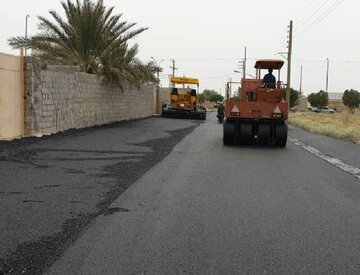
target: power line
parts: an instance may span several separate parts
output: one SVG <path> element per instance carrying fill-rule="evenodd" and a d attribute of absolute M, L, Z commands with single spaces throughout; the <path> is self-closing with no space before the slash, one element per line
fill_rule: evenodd
<path fill-rule="evenodd" d="M 199 79 L 206 80 L 213 79 L 217 79 L 224 78 L 232 76 L 231 74 L 227 74 L 227 75 L 216 76 L 204 77 L 196 77 Z M 172 75 L 164 75 L 159 77 L 162 79 L 167 78 Z"/>
<path fill-rule="evenodd" d="M 316 26 L 324 19 L 334 10 L 345 0 L 338 0 L 335 2 L 324 12 L 316 19 L 310 24 L 300 32 L 298 33 L 300 34 L 304 34 L 310 31 Z"/>
<path fill-rule="evenodd" d="M 294 35 L 300 32 L 301 29 L 305 30 L 315 22 L 326 13 L 329 9 L 325 8 L 325 12 L 321 13 L 323 9 L 326 5 L 330 3 L 330 10 L 333 6 L 335 4 L 331 5 L 331 0 L 322 0 L 318 1 L 312 1 L 303 11 L 304 14 L 306 14 L 300 21 L 300 16 L 297 17 L 296 22 L 296 28 L 294 31 Z M 283 42 L 280 42 L 278 46 L 280 48 Z M 337 1 L 339 0 L 334 0 Z M 309 24 L 307 23 L 310 22 Z"/>
<path fill-rule="evenodd" d="M 294 59 L 293 62 L 302 62 L 317 63 L 326 62 L 326 59 Z M 213 61 L 215 59 L 213 58 L 202 58 L 201 60 L 197 58 L 192 59 L 188 58 L 190 59 L 186 59 L 186 62 L 196 61 L 203 62 Z M 360 60 L 334 60 L 336 61 L 332 61 L 332 63 L 360 63 Z M 218 60 L 223 60 L 225 59 L 229 61 L 240 61 L 243 59 L 241 58 L 237 58 L 233 57 L 235 58 L 218 58 Z M 261 58 L 255 57 L 247 57 L 247 60 L 252 61 L 256 61 L 260 59 Z"/>
<path fill-rule="evenodd" d="M 325 0 L 314 12 L 310 13 L 310 16 L 305 16 L 303 20 L 302 21 L 298 23 L 297 28 L 298 31 L 297 32 L 301 29 L 301 27 L 307 23 L 309 21 L 316 16 L 316 15 L 327 3 L 331 1 L 332 0 Z M 318 3 L 320 3 L 319 1 Z"/>
<path fill-rule="evenodd" d="M 331 6 L 321 15 L 310 25 L 305 29 L 299 33 L 299 35 L 303 35 L 310 31 L 314 28 L 321 22 L 333 11 L 341 4 L 345 1 L 344 0 L 341 0 L 337 1 Z"/>
<path fill-rule="evenodd" d="M 241 57 L 234 57 L 224 58 L 218 57 L 220 58 L 178 58 L 175 60 L 180 61 L 204 61 L 202 60 L 211 61 L 225 61 L 240 60 L 243 58 Z"/>
<path fill-rule="evenodd" d="M 325 63 L 326 61 L 326 59 L 313 60 L 309 59 L 299 59 L 297 60 L 293 60 L 293 62 L 312 63 Z M 360 60 L 352 60 L 354 61 L 346 60 L 332 60 L 332 63 L 345 64 L 360 64 Z"/>
<path fill-rule="evenodd" d="M 322 0 L 318 1 L 310 1 L 310 4 L 303 9 L 302 14 L 309 14 L 307 13 L 314 9 L 319 5 L 317 4 L 320 4 Z M 299 16 L 298 16 L 293 20 L 296 21 L 299 25 L 306 20 L 303 20 L 305 19 L 299 20 L 300 18 L 300 13 Z"/>
<path fill-rule="evenodd" d="M 319 4 L 324 0 L 322 0 L 318 1 L 311 1 L 310 4 L 306 6 L 301 13 L 301 14 L 305 14 L 305 16 L 302 20 L 298 20 L 303 16 L 298 15 L 294 21 L 296 22 L 297 27 L 300 27 L 304 23 L 306 22 L 307 14 L 312 10 L 316 8 L 318 8 Z M 280 48 L 284 46 L 285 41 L 283 35 L 280 35 L 276 41 L 278 42 L 276 48 Z M 331 1 L 329 0 L 325 0 L 326 1 Z"/>
<path fill-rule="evenodd" d="M 326 62 L 326 59 L 294 59 L 293 62 L 299 62 L 318 63 L 322 63 Z M 332 60 L 332 63 L 341 63 L 356 64 L 360 63 L 360 60 Z M 211 58 L 204 58 L 200 60 L 196 58 L 192 59 L 187 59 L 186 62 L 196 61 L 203 62 L 213 61 L 215 59 Z M 242 59 L 243 58 L 219 58 L 220 60 L 225 59 L 229 61 L 238 61 Z M 249 57 L 251 58 L 247 57 L 247 60 L 251 61 L 255 61 L 261 58 Z M 160 77 L 168 76 L 168 74 L 164 74 L 159 76 L 162 76 Z"/>
<path fill-rule="evenodd" d="M 313 26 L 309 28 L 307 32 L 311 31 L 314 28 L 322 21 L 333 11 L 341 4 L 345 1 L 344 0 L 340 0 L 340 1 L 336 3 L 329 9 L 328 10 L 328 11 L 324 13 L 322 17 L 321 17 L 316 21 L 314 22 Z M 305 32 L 306 34 L 306 31 Z"/>
<path fill-rule="evenodd" d="M 216 79 L 228 77 L 232 76 L 228 74 L 228 75 L 217 76 L 207 77 L 199 77 L 199 79 L 207 80 L 208 79 Z"/>

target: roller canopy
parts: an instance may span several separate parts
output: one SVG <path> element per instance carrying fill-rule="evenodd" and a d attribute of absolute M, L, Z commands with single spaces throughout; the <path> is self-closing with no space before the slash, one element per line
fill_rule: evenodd
<path fill-rule="evenodd" d="M 199 80 L 194 78 L 180 77 L 171 77 L 170 80 L 172 83 L 179 84 L 194 84 L 199 85 Z"/>
<path fill-rule="evenodd" d="M 257 69 L 267 69 L 271 68 L 277 70 L 281 69 L 284 63 L 284 61 L 275 59 L 259 59 L 261 60 L 257 60 L 254 67 Z"/>

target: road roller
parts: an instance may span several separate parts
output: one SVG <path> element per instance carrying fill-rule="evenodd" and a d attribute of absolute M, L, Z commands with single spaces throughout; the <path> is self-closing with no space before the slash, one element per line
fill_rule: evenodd
<path fill-rule="evenodd" d="M 241 80 L 240 97 L 232 97 L 231 92 L 227 88 L 225 107 L 225 113 L 226 119 L 223 126 L 223 143 L 226 145 L 241 144 L 267 144 L 285 148 L 287 141 L 287 134 L 288 104 L 282 96 L 282 83 L 280 79 L 280 72 L 284 62 L 276 59 L 260 59 L 255 62 L 256 78 L 244 78 Z M 269 73 L 262 78 L 262 71 L 266 69 Z M 278 73 L 277 81 L 272 74 L 272 70 Z M 273 80 L 269 82 L 269 74 Z"/>

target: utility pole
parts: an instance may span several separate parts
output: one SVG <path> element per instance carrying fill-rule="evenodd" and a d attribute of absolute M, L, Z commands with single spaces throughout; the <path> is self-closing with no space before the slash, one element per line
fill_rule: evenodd
<path fill-rule="evenodd" d="M 175 66 L 175 60 L 174 59 L 170 60 L 172 61 L 172 66 L 169 67 L 172 69 L 172 77 L 175 77 L 175 70 L 177 70 L 177 68 Z M 173 82 L 172 85 L 173 89 L 175 86 L 175 85 Z"/>
<path fill-rule="evenodd" d="M 288 55 L 287 62 L 288 60 L 287 75 L 287 80 L 286 97 L 286 101 L 288 104 L 288 109 L 290 106 L 290 91 L 291 73 L 291 66 L 292 48 L 292 44 L 293 26 L 293 22 L 291 19 L 289 27 L 289 34 L 288 39 L 289 37 L 288 44 Z"/>
<path fill-rule="evenodd" d="M 153 59 L 155 63 L 157 76 L 158 83 L 160 84 L 160 80 L 159 75 L 161 68 L 160 66 L 163 61 L 165 61 L 165 59 L 161 59 L 159 62 L 153 57 L 150 58 Z"/>
<path fill-rule="evenodd" d="M 170 67 L 172 70 L 172 76 L 175 77 L 175 70 L 177 70 L 177 68 L 175 66 L 175 60 L 174 59 L 170 60 L 172 61 L 172 66 Z"/>
<path fill-rule="evenodd" d="M 243 67 L 243 77 L 245 80 L 246 76 L 246 68 L 247 54 L 247 49 L 246 46 L 244 52 Z"/>
<path fill-rule="evenodd" d="M 25 22 L 26 20 L 25 25 L 25 39 L 27 39 L 27 35 L 28 23 L 28 19 L 30 16 L 31 15 L 26 15 L 26 19 Z M 25 51 L 24 55 L 27 56 L 27 48 L 25 47 L 24 53 Z"/>
<path fill-rule="evenodd" d="M 160 114 L 160 80 L 159 76 L 160 70 L 160 65 L 163 60 L 164 62 L 164 59 L 161 59 L 159 62 L 153 57 L 150 58 L 154 60 L 156 67 L 157 77 L 156 94 L 155 112 L 156 115 Z"/>
<path fill-rule="evenodd" d="M 301 64 L 300 82 L 299 94 L 300 93 L 301 95 L 302 91 L 302 81 L 303 71 L 303 67 Z"/>
<path fill-rule="evenodd" d="M 230 98 L 232 94 L 232 79 L 230 76 L 230 82 L 228 83 L 230 83 L 229 87 L 230 93 Z"/>
<path fill-rule="evenodd" d="M 326 80 L 326 93 L 328 93 L 328 87 L 329 73 L 329 58 L 327 58 L 327 65 Z"/>

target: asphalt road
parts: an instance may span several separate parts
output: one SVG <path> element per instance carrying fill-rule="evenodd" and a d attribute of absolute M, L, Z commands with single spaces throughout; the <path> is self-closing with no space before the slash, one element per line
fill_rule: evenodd
<path fill-rule="evenodd" d="M 41 138 L 33 138 L 10 142 L 0 142 L 0 274 L 40 274 L 65 252 L 67 247 L 76 240 L 84 229 L 90 226 L 98 216 L 108 215 L 124 209 L 109 206 L 117 198 L 134 182 L 153 166 L 169 154 L 174 146 L 200 123 L 195 121 L 151 118 L 137 121 L 123 122 L 89 129 L 69 131 L 65 133 Z"/>
<path fill-rule="evenodd" d="M 314 274 L 360 274 L 360 177 L 360 146 L 316 135 L 291 127 L 289 131 L 290 141 L 285 149 L 260 146 L 222 146 L 222 126 L 216 122 L 215 115 L 211 114 L 204 124 L 187 120 L 150 119 L 78 134 L 73 137 L 62 137 L 24 146 L 23 149 L 8 148 L 0 163 L 1 175 L 8 172 L 6 179 L 12 179 L 0 196 L 23 196 L 22 201 L 43 201 L 40 214 L 33 208 L 34 222 L 17 233 L 7 232 L 5 244 L 9 251 L 16 251 L 5 258 L 6 268 L 30 273 L 65 274 Z M 18 212 L 11 212 L 15 204 L 1 203 L 0 207 L 8 212 L 0 218 L 13 222 L 13 228 L 29 219 L 24 207 Z M 15 243 L 33 225 L 37 229 L 30 231 L 30 244 L 40 244 L 48 238 L 37 240 L 35 230 L 40 230 L 42 237 L 49 229 L 50 242 L 33 250 L 22 250 L 29 241 Z M 81 189 L 74 194 L 73 201 L 86 201 L 85 205 L 70 202 L 68 188 L 73 186 L 98 187 L 93 189 Z M 46 255 L 47 248 L 53 255 L 42 262 L 37 255 L 34 265 L 29 260 L 35 254 Z M 67 234 L 69 219 L 69 212 L 79 224 Z M 33 183 L 45 170 L 49 178 L 48 182 Z M 12 184 L 22 185 L 27 194 L 16 194 Z M 126 184 L 121 180 L 133 170 L 142 170 L 129 177 Z M 51 217 L 56 212 L 54 223 L 38 216 Z M 35 172 L 26 176 L 20 176 L 27 169 Z M 63 239 L 66 243 L 59 249 L 54 249 Z M 53 240 L 57 229 L 62 238 Z M 28 266 L 21 264 L 21 259 L 27 260 Z M 60 203 L 62 196 L 67 198 L 66 203 Z M 41 192 L 49 189 L 44 199 Z M 30 167 L 30 163 L 43 166 Z M 81 223 L 83 215 L 86 221 Z"/>
<path fill-rule="evenodd" d="M 360 180 L 352 174 L 344 171 L 291 141 L 285 149 L 266 147 L 224 147 L 221 142 L 222 128 L 211 115 L 207 122 L 199 126 L 176 146 L 167 157 L 151 169 L 114 202 L 110 206 L 127 210 L 106 216 L 100 216 L 47 272 L 47 274 L 289 274 L 360 274 Z M 348 156 L 342 161 L 353 167 L 358 166 L 360 148 L 356 145 L 318 136 L 290 127 L 290 139 L 300 139 L 309 146 L 321 145 L 324 155 L 335 157 Z"/>

